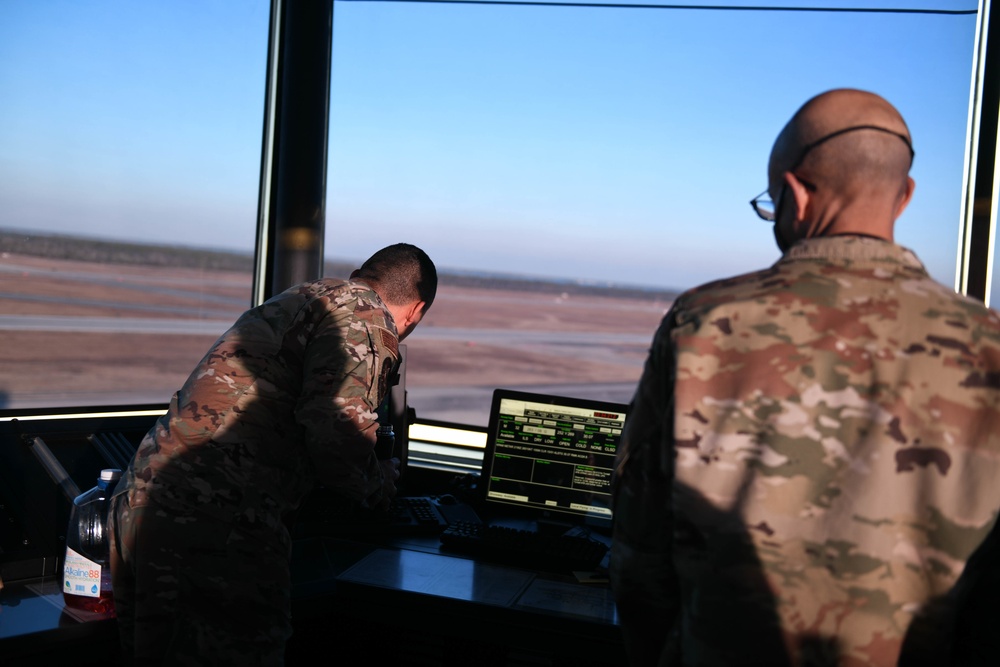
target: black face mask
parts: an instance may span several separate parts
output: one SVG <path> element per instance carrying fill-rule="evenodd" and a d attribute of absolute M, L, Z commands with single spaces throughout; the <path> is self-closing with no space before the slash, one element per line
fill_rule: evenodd
<path fill-rule="evenodd" d="M 791 246 L 791 243 L 784 237 L 779 228 L 779 221 L 785 194 L 785 187 L 782 187 L 775 210 L 775 215 L 773 229 L 773 233 L 777 245 L 783 256 Z"/>
<path fill-rule="evenodd" d="M 776 221 L 773 227 L 773 231 L 776 243 L 783 256 L 792 245 L 785 239 L 780 230 Z"/>

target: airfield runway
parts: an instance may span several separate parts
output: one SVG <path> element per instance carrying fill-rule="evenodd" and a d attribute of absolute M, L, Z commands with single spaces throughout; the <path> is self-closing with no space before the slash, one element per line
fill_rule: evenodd
<path fill-rule="evenodd" d="M 209 345 L 249 306 L 250 275 L 238 272 L 103 264 L 5 254 L 0 263 L 0 408 L 165 403 Z M 503 288 L 451 286 L 443 279 L 436 302 L 414 334 L 406 340 L 408 401 L 420 418 L 483 426 L 493 388 L 500 387 L 583 396 L 627 403 L 638 380 L 651 336 L 670 303 L 659 296 L 604 296 L 597 289 L 583 295 Z"/>

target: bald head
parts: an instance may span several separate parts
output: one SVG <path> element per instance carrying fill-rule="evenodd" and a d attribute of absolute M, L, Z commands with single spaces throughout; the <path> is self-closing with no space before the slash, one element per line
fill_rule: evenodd
<path fill-rule="evenodd" d="M 773 147 L 768 166 L 769 187 L 772 197 L 793 195 L 782 204 L 788 215 L 795 214 L 795 219 L 781 223 L 792 241 L 807 237 L 849 233 L 864 233 L 891 239 L 893 223 L 909 200 L 913 185 L 908 175 L 913 155 L 908 128 L 900 113 L 884 99 L 872 93 L 853 89 L 837 89 L 818 95 L 804 104 L 781 131 Z"/>

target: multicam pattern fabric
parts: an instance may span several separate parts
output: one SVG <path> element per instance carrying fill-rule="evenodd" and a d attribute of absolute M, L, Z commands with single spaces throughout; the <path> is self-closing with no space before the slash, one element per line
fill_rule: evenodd
<path fill-rule="evenodd" d="M 679 297 L 656 334 L 625 433 L 614 481 L 616 524 L 611 573 L 627 643 L 637 662 L 692 665 L 896 665 L 910 625 L 950 591 L 970 555 L 992 528 L 1000 505 L 1000 318 L 981 304 L 932 281 L 913 253 L 889 242 L 859 237 L 833 237 L 800 241 L 772 268 L 700 287 Z"/>
<path fill-rule="evenodd" d="M 288 553 L 272 547 L 234 525 L 198 515 L 196 511 L 165 510 L 152 501 L 132 509 L 122 495 L 115 498 L 113 514 L 112 567 L 116 609 L 124 665 L 258 665 L 279 666 L 284 663 L 285 645 L 291 634 L 291 588 Z M 183 524 L 182 535 L 173 528 Z"/>
<path fill-rule="evenodd" d="M 211 568 L 209 560 L 241 543 L 257 545 L 240 553 L 279 556 L 252 564 L 249 569 L 279 567 L 284 574 L 249 577 L 230 561 L 231 579 L 221 575 L 217 584 L 254 588 L 260 582 L 262 597 L 287 596 L 287 572 L 290 541 L 284 520 L 317 481 L 364 506 L 376 506 L 382 498 L 382 470 L 375 457 L 378 407 L 389 388 L 389 377 L 399 357 L 395 323 L 379 296 L 362 282 L 323 280 L 296 286 L 244 314 L 211 348 L 170 402 L 169 410 L 146 436 L 115 492 L 116 539 L 123 557 L 143 553 L 142 567 L 148 572 L 180 562 L 193 568 Z M 153 595 L 176 596 L 176 591 L 154 578 L 125 584 L 116 572 L 116 599 L 125 588 L 141 605 Z M 212 551 L 197 537 L 209 525 L 225 539 Z M 116 569 L 137 572 L 135 558 Z M 282 583 L 270 587 L 273 577 Z"/>

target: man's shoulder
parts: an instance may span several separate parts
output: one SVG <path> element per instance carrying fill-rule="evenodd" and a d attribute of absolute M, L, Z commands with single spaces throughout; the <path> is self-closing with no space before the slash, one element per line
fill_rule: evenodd
<path fill-rule="evenodd" d="M 693 307 L 699 304 L 746 298 L 759 293 L 762 288 L 773 289 L 780 286 L 774 282 L 781 274 L 776 264 L 768 267 L 749 272 L 714 280 L 689 289 L 682 293 L 675 301 L 676 307 Z"/>
<path fill-rule="evenodd" d="M 316 280 L 303 283 L 298 286 L 298 293 L 315 297 L 326 297 L 347 300 L 353 300 L 359 298 L 365 298 L 369 293 L 374 294 L 373 290 L 365 284 L 356 281 L 339 279 L 327 277 L 323 277 Z"/>
<path fill-rule="evenodd" d="M 376 291 L 362 281 L 355 280 L 339 281 L 328 279 L 322 279 L 311 284 L 314 300 L 330 316 L 329 321 L 340 328 L 345 347 L 351 347 L 370 338 L 379 346 L 386 349 L 395 355 L 398 348 L 397 336 L 392 316 L 386 305 Z"/>
<path fill-rule="evenodd" d="M 366 329 L 370 327 L 384 328 L 394 332 L 391 314 L 377 293 L 368 286 L 358 281 L 323 278 L 293 286 L 254 309 L 248 310 L 234 328 L 239 329 L 264 326 L 275 332 L 298 331 L 300 340 L 307 340 L 318 330 L 339 330 L 341 338 L 349 345 L 351 339 L 367 336 Z"/>
<path fill-rule="evenodd" d="M 677 299 L 677 303 L 686 305 L 743 299 L 758 300 L 773 297 L 782 300 L 787 293 L 799 301 L 828 299 L 835 295 L 848 298 L 850 294 L 881 293 L 895 289 L 916 300 L 936 300 L 964 305 L 973 310 L 988 311 L 982 302 L 957 293 L 954 289 L 933 279 L 913 252 L 893 243 L 875 239 L 833 237 L 809 239 L 796 245 L 770 266 L 745 273 L 712 281 L 687 290 Z"/>
<path fill-rule="evenodd" d="M 909 250 L 887 243 L 886 261 L 877 254 L 870 258 L 826 256 L 819 254 L 786 256 L 770 267 L 704 284 L 687 291 L 676 300 L 659 334 L 672 337 L 682 331 L 705 331 L 706 325 L 724 336 L 740 330 L 746 335 L 808 338 L 836 326 L 845 331 L 864 332 L 873 337 L 898 336 L 891 331 L 901 327 L 930 344 L 961 348 L 974 355 L 985 349 L 1000 350 L 1000 315 L 978 300 L 961 294 L 932 278 Z M 739 338 L 726 336 L 726 340 L 734 342 Z"/>
<path fill-rule="evenodd" d="M 303 283 L 294 288 L 299 298 L 303 298 L 309 303 L 322 303 L 326 309 L 337 309 L 351 312 L 360 317 L 388 312 L 386 306 L 377 293 L 371 287 L 364 283 L 356 280 L 343 280 L 331 278 L 321 278 L 314 281 Z"/>

